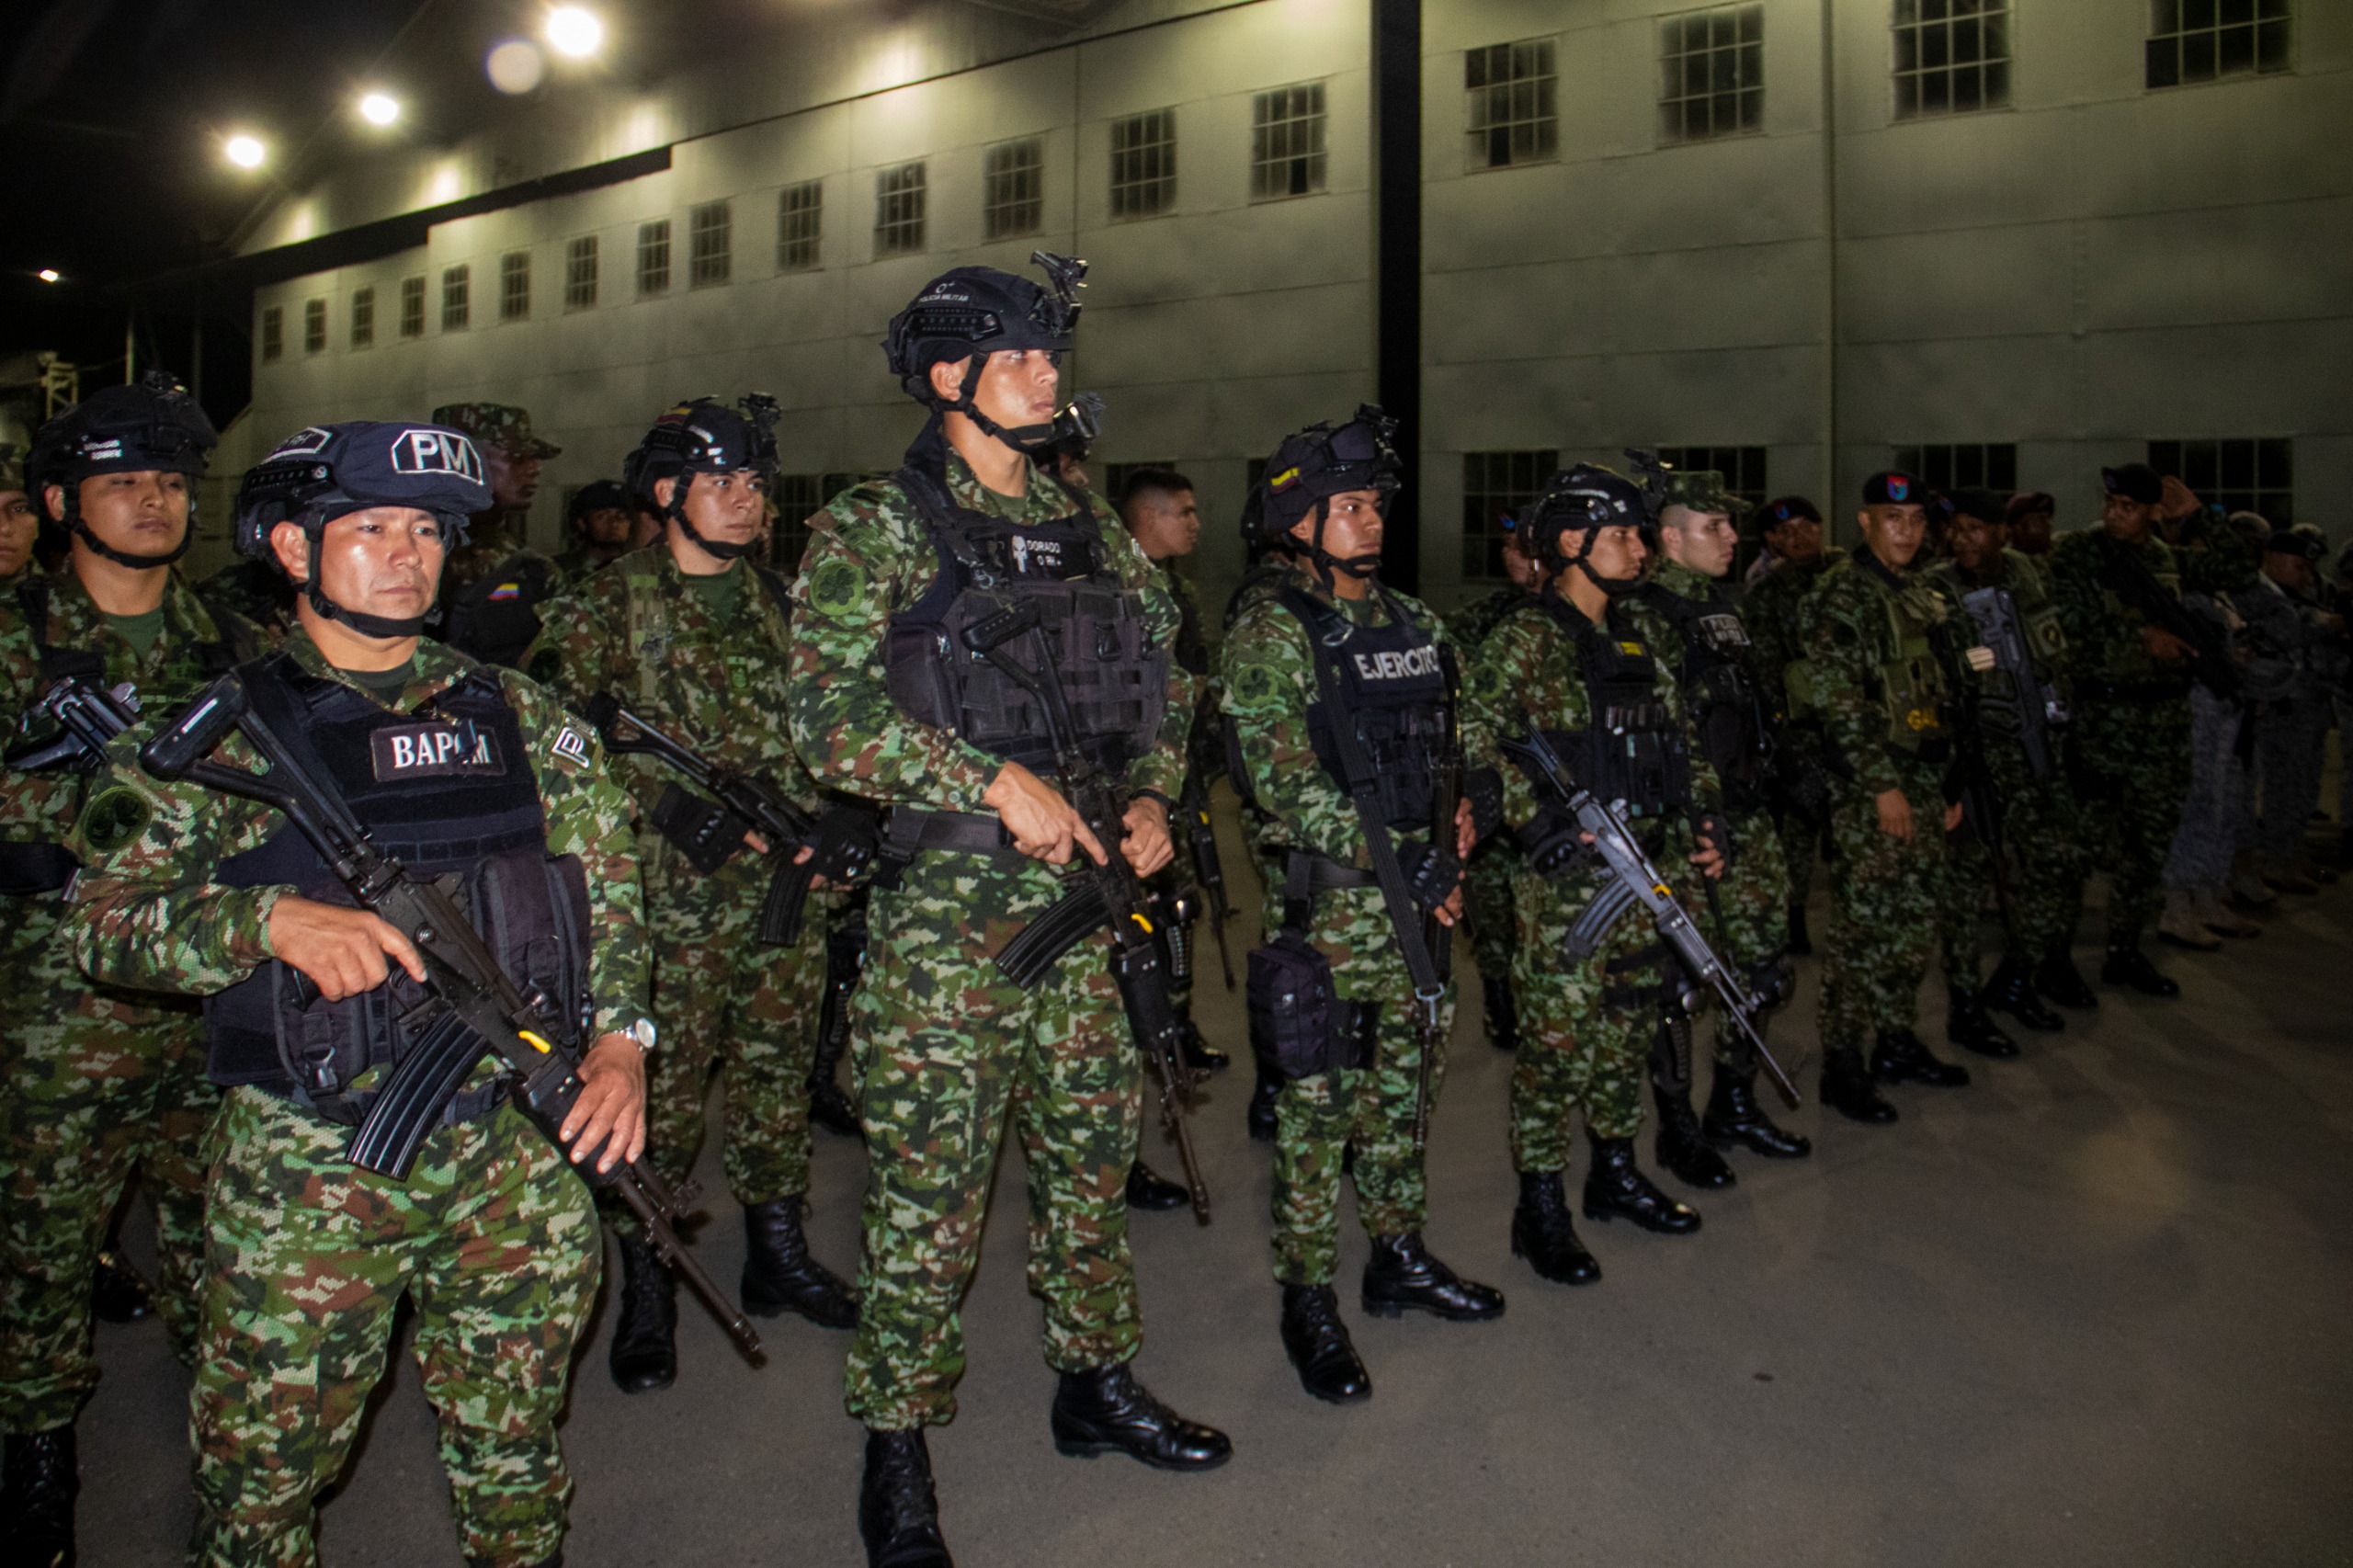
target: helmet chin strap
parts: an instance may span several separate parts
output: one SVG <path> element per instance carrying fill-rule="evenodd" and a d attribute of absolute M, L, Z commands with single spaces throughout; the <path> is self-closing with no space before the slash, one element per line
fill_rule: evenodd
<path fill-rule="evenodd" d="M 392 640 L 421 636 L 427 617 L 422 614 L 412 618 L 388 618 L 349 608 L 335 602 L 325 594 L 317 567 L 323 532 L 306 527 L 303 533 L 310 547 L 306 580 L 299 585 L 309 605 L 323 619 L 341 621 L 364 637 Z"/>
<path fill-rule="evenodd" d="M 974 397 L 985 363 L 987 355 L 975 351 L 955 402 L 933 404 L 943 412 L 957 412 L 974 423 L 983 432 L 1025 456 L 1032 455 L 1052 439 L 1055 428 L 1051 421 L 1008 427 L 1001 425 L 980 410 Z"/>
<path fill-rule="evenodd" d="M 1604 578 L 1594 572 L 1587 561 L 1598 529 L 1582 529 L 1583 544 L 1576 555 L 1566 559 L 1566 565 L 1576 569 L 1607 597 L 1615 598 L 1633 593 L 1642 580 L 1638 574 L 1620 579 Z"/>
<path fill-rule="evenodd" d="M 731 562 L 744 556 L 750 544 L 710 540 L 699 533 L 687 517 L 684 504 L 687 491 L 690 488 L 693 475 L 689 472 L 683 472 L 675 479 L 672 503 L 665 514 L 666 519 L 676 524 L 688 540 L 713 558 Z"/>
<path fill-rule="evenodd" d="M 133 570 L 150 570 L 172 565 L 183 558 L 192 546 L 195 529 L 194 502 L 191 496 L 188 515 L 179 543 L 170 551 L 150 555 L 121 551 L 104 542 L 87 525 L 78 510 L 77 485 L 66 485 L 65 520 L 72 532 L 92 551 L 113 562 Z"/>
<path fill-rule="evenodd" d="M 1323 540 L 1328 521 L 1330 500 L 1326 497 L 1318 500 L 1314 514 L 1314 524 L 1308 551 L 1312 568 L 1329 589 L 1336 591 L 1336 575 L 1343 574 L 1358 580 L 1369 580 L 1377 575 L 1381 559 L 1379 551 L 1346 557 L 1336 555 L 1325 550 Z"/>

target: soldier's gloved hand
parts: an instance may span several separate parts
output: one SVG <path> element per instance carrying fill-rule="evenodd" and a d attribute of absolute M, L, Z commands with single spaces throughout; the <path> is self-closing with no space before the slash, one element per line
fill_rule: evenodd
<path fill-rule="evenodd" d="M 584 1087 L 558 1132 L 575 1164 L 597 1155 L 596 1169 L 602 1174 L 622 1161 L 634 1161 L 642 1154 L 645 1136 L 643 1053 L 635 1038 L 620 1032 L 600 1036 L 582 1062 L 581 1074 Z"/>
<path fill-rule="evenodd" d="M 1459 890 L 1462 870 L 1462 858 L 1443 846 L 1406 845 L 1399 847 L 1398 857 L 1415 906 L 1425 913 L 1439 913 Z"/>
<path fill-rule="evenodd" d="M 326 1001 L 339 1001 L 384 984 L 390 971 L 388 959 L 396 960 L 414 980 L 423 983 L 427 974 L 417 949 L 401 931 L 369 911 L 323 903 L 287 893 L 273 905 L 266 928 L 272 955 L 309 977 Z"/>
<path fill-rule="evenodd" d="M 1542 876 L 1552 877 L 1590 858 L 1589 851 L 1595 841 L 1594 835 L 1582 831 L 1573 820 L 1544 812 L 1517 835 L 1531 869 Z"/>
<path fill-rule="evenodd" d="M 1157 797 L 1138 795 L 1123 815 L 1124 837 L 1120 849 L 1139 877 L 1148 877 L 1171 862 L 1175 857 L 1165 806 Z"/>
<path fill-rule="evenodd" d="M 1019 763 L 1006 762 L 983 795 L 982 803 L 996 812 L 1018 852 L 1057 866 L 1067 864 L 1075 847 L 1082 847 L 1098 864 L 1108 863 L 1104 848 L 1061 792 Z"/>
<path fill-rule="evenodd" d="M 1500 776 L 1495 768 L 1475 768 L 1466 773 L 1463 782 L 1464 800 L 1471 809 L 1473 837 L 1472 846 L 1487 837 L 1502 824 L 1504 810 L 1504 791 Z M 1467 846 L 1459 852 L 1467 859 L 1472 846 Z"/>

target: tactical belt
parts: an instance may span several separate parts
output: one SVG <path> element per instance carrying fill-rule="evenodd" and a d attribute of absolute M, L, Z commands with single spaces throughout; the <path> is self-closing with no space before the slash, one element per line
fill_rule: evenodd
<path fill-rule="evenodd" d="M 922 851 L 936 850 L 1018 858 L 1019 855 L 997 814 L 927 810 L 901 806 L 891 809 L 882 827 L 882 855 L 904 862 Z"/>
<path fill-rule="evenodd" d="M 358 1126 L 377 1096 L 374 1090 L 333 1096 L 333 1105 L 321 1104 L 289 1080 L 265 1080 L 253 1085 L 278 1099 L 288 1101 L 335 1125 Z M 434 1125 L 444 1129 L 486 1119 L 509 1097 L 509 1081 L 504 1074 L 485 1085 L 458 1093 L 443 1108 Z"/>
<path fill-rule="evenodd" d="M 1283 927 L 1304 934 L 1311 927 L 1313 900 L 1324 893 L 1339 890 L 1379 886 L 1377 873 L 1347 866 L 1311 849 L 1289 848 L 1284 851 L 1286 858 L 1283 900 Z"/>

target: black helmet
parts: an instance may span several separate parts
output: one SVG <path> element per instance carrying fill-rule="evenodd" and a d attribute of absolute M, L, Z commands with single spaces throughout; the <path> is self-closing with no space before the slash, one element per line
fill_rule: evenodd
<path fill-rule="evenodd" d="M 268 539 L 279 522 L 295 522 L 315 544 L 328 523 L 349 513 L 377 506 L 403 506 L 428 512 L 441 524 L 450 549 L 463 541 L 469 517 L 491 505 L 483 459 L 468 436 L 453 428 L 416 423 L 358 421 L 307 428 L 286 440 L 243 477 L 236 503 L 235 548 L 243 557 L 278 563 Z M 314 610 L 326 619 L 341 619 L 366 636 L 415 636 L 425 618 L 386 618 L 344 608 L 327 598 L 315 570 L 302 587 Z"/>
<path fill-rule="evenodd" d="M 203 473 L 218 436 L 207 415 L 175 376 L 153 369 L 137 384 L 104 389 L 45 423 L 35 435 L 26 466 L 29 494 L 40 515 L 71 528 L 94 552 L 137 570 L 167 565 L 186 555 L 195 533 L 195 499 L 191 483 L 188 523 L 176 548 L 156 556 L 119 551 L 97 540 L 79 515 L 79 485 L 83 480 L 99 474 L 152 471 L 179 472 L 192 481 Z M 45 491 L 51 483 L 63 487 L 63 514 L 49 517 Z"/>
<path fill-rule="evenodd" d="M 1583 565 L 1596 530 L 1610 526 L 1647 527 L 1655 520 L 1662 489 L 1642 485 L 1601 464 L 1579 463 L 1551 477 L 1542 494 L 1518 515 L 1514 526 L 1529 552 L 1544 565 L 1548 577 L 1555 577 L 1571 564 L 1585 569 L 1589 579 L 1608 593 L 1631 590 L 1635 582 L 1597 578 Z M 1578 536 L 1574 551 L 1564 541 L 1568 535 Z"/>
<path fill-rule="evenodd" d="M 588 516 L 599 510 L 613 509 L 629 512 L 634 505 L 627 489 L 617 481 L 599 479 L 584 485 L 573 494 L 567 506 L 566 519 L 568 526 L 576 529 Z"/>
<path fill-rule="evenodd" d="M 665 410 L 623 463 L 623 485 L 645 508 L 676 523 L 694 543 L 718 559 L 732 560 L 745 553 L 746 545 L 704 540 L 686 518 L 685 506 L 693 475 L 754 472 L 765 490 L 779 465 L 774 432 L 780 410 L 776 399 L 766 393 L 747 393 L 733 409 L 710 395 L 690 399 Z M 687 481 L 674 486 L 666 508 L 658 500 L 654 484 L 664 477 Z"/>
<path fill-rule="evenodd" d="M 1331 496 L 1353 491 L 1374 490 L 1383 515 L 1401 486 L 1401 465 L 1392 443 L 1399 425 L 1377 405 L 1362 403 L 1345 425 L 1317 424 L 1286 438 L 1269 458 L 1261 479 L 1245 499 L 1240 524 L 1245 543 L 1257 548 L 1295 549 L 1286 542 L 1297 523 L 1313 516 L 1316 525 L 1308 550 L 1313 563 L 1368 578 L 1378 569 L 1379 556 L 1333 558 L 1323 550 L 1322 535 Z"/>
<path fill-rule="evenodd" d="M 997 350 L 1030 349 L 1063 353 L 1071 349 L 1082 307 L 1075 297 L 1088 267 L 1086 262 L 1039 250 L 1029 258 L 1049 277 L 1046 289 L 1014 274 L 985 267 L 957 267 L 935 278 L 890 323 L 883 344 L 889 367 L 909 394 L 937 414 L 952 411 L 965 415 L 988 434 L 1026 452 L 1042 447 L 1059 433 L 1051 423 L 1006 429 L 978 411 L 972 401 L 987 355 Z M 931 386 L 929 372 L 935 365 L 972 359 L 956 400 L 942 401 Z"/>

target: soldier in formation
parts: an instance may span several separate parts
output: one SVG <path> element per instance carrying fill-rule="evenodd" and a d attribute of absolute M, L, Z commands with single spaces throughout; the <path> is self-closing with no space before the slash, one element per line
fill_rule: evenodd
<path fill-rule="evenodd" d="M 1783 716 L 1775 756 L 1773 817 L 1781 844 L 1789 892 L 1786 950 L 1795 957 L 1813 953 L 1806 907 L 1828 822 L 1827 737 L 1819 716 L 1807 705 L 1793 701 L 1788 685 L 1789 670 L 1804 656 L 1798 611 L 1827 570 L 1847 557 L 1844 548 L 1825 544 L 1819 509 L 1804 497 L 1792 495 L 1770 500 L 1749 515 L 1747 532 L 1763 546 L 1758 560 L 1768 570 L 1752 581 L 1741 601 L 1741 617 L 1753 643 L 1762 688 Z"/>
<path fill-rule="evenodd" d="M 528 543 L 528 522 L 545 461 L 561 454 L 562 448 L 534 434 L 529 411 L 516 405 L 463 402 L 437 408 L 430 416 L 435 424 L 461 430 L 472 438 L 487 461 L 491 501 L 470 523 L 466 542 L 451 552 L 440 596 L 440 639 L 450 646 L 487 663 L 518 666 L 540 630 L 539 608 L 556 594 L 564 580 L 557 562 Z"/>

